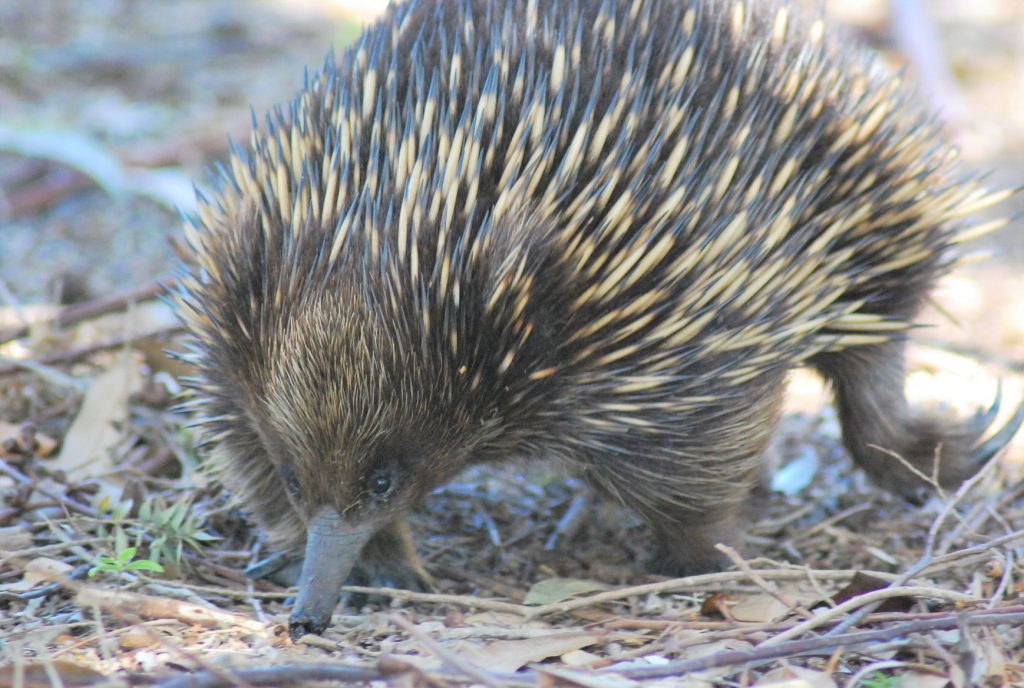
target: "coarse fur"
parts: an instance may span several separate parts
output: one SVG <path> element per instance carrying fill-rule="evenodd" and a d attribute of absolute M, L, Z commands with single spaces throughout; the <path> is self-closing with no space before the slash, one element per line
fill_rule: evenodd
<path fill-rule="evenodd" d="M 326 503 L 348 520 L 381 528 L 372 558 L 405 583 L 418 577 L 400 519 L 419 500 L 471 464 L 529 458 L 564 461 L 600 491 L 637 510 L 660 536 L 665 571 L 681 573 L 718 567 L 715 542 L 734 540 L 737 507 L 746 499 L 762 453 L 777 423 L 787 370 L 813 365 L 833 383 L 846 445 L 858 463 L 886 488 L 908 492 L 922 484 L 891 452 L 930 474 L 938 452 L 940 482 L 955 485 L 977 468 L 971 450 L 984 426 L 923 418 L 909 410 L 903 394 L 903 340 L 931 285 L 953 262 L 955 244 L 992 226 L 966 230 L 960 219 L 1000 199 L 964 179 L 936 126 L 907 99 L 906 90 L 859 49 L 845 46 L 817 19 L 770 0 L 635 0 L 416 0 L 393 6 L 336 63 L 332 55 L 287 109 L 275 111 L 232 156 L 215 198 L 205 201 L 188 235 L 197 263 L 177 289 L 179 311 L 194 337 L 195 405 L 228 486 L 280 548 L 301 553 L 309 514 Z"/>

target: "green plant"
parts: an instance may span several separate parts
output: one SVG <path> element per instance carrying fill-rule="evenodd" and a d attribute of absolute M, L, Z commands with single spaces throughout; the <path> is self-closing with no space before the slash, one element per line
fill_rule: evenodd
<path fill-rule="evenodd" d="M 880 672 L 874 672 L 863 679 L 859 684 L 865 688 L 898 688 L 902 683 L 902 677 L 898 675 L 886 675 Z"/>
<path fill-rule="evenodd" d="M 140 505 L 136 517 L 130 516 L 132 505 L 131 501 L 116 503 L 105 497 L 99 505 L 100 514 L 105 517 L 105 522 L 99 526 L 98 533 L 101 537 L 112 536 L 115 542 L 114 550 L 121 553 L 128 545 L 128 534 L 132 537 L 136 549 L 147 546 L 150 559 L 155 562 L 170 562 L 175 565 L 180 564 L 186 546 L 201 554 L 204 543 L 218 538 L 201 529 L 202 521 L 201 517 L 193 513 L 191 499 L 185 498 L 169 506 L 159 495 L 148 498 Z"/>
<path fill-rule="evenodd" d="M 201 529 L 202 523 L 201 517 L 191 512 L 191 499 L 184 499 L 169 506 L 161 497 L 150 497 L 140 506 L 137 519 L 139 524 L 132 533 L 140 537 L 147 534 L 153 538 L 149 546 L 151 558 L 155 561 L 171 561 L 176 564 L 180 563 L 186 546 L 198 553 L 202 553 L 203 544 L 217 538 Z"/>
<path fill-rule="evenodd" d="M 101 555 L 97 557 L 95 565 L 89 569 L 88 576 L 92 577 L 99 572 L 113 572 L 118 574 L 131 571 L 148 571 L 160 573 L 165 569 L 157 562 L 149 559 L 134 560 L 137 548 L 133 547 L 127 547 L 120 550 L 115 557 Z"/>

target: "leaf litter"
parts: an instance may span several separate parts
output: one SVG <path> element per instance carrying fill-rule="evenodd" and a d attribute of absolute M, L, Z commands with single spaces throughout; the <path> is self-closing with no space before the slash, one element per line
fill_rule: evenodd
<path fill-rule="evenodd" d="M 770 686 L 838 686 L 867 667 L 925 685 L 938 675 L 955 685 L 1021 679 L 1023 604 L 1024 477 L 1016 444 L 957 494 L 936 495 L 918 509 L 871 488 L 842 452 L 835 419 L 819 398 L 815 411 L 788 414 L 767 458 L 779 466 L 814 451 L 820 466 L 797 488 L 767 493 L 746 545 L 750 560 L 727 549 L 738 565 L 730 572 L 670 580 L 644 574 L 654 542 L 635 516 L 594 499 L 588 515 L 553 549 L 547 547 L 583 488 L 579 481 L 535 465 L 512 470 L 475 469 L 435 493 L 413 520 L 421 553 L 438 580 L 436 592 L 371 590 L 391 601 L 357 610 L 340 607 L 325 636 L 290 642 L 285 631 L 290 590 L 243 575 L 246 565 L 268 554 L 260 537 L 198 468 L 200 459 L 162 377 L 169 372 L 128 345 L 65 366 L 61 372 L 86 382 L 66 413 L 49 417 L 17 402 L 4 407 L 0 560 L 0 631 L 7 668 L 0 670 L 0 684 L 59 674 L 67 686 L 95 671 L 118 684 L 174 685 L 184 671 L 208 677 L 212 685 L 260 681 L 259 668 L 285 664 L 295 669 L 294 679 L 267 679 L 296 685 L 347 666 L 383 681 L 395 679 L 506 685 L 657 685 L 733 683 Z M 29 369 L 4 376 L 13 392 L 55 400 L 66 394 Z M 977 375 L 973 361 L 962 359 L 959 374 Z M 814 388 L 799 372 L 791 389 Z M 178 334 L 160 336 L 161 346 L 174 348 Z"/>
<path fill-rule="evenodd" d="M 289 45 L 313 46 L 323 23 L 257 22 L 258 11 L 234 12 L 232 3 L 187 3 L 199 38 L 174 74 L 147 52 L 116 42 L 99 52 L 88 44 L 56 42 L 24 67 L 64 95 L 67 121 L 42 129 L 4 120 L 0 172 L 16 222 L 5 227 L 3 293 L 29 297 L 0 310 L 0 686 L 151 685 L 463 684 L 477 685 L 874 687 L 1007 686 L 1024 684 L 1024 456 L 1019 438 L 962 493 L 935 495 L 919 509 L 872 488 L 841 450 L 837 423 L 818 381 L 802 372 L 792 376 L 786 417 L 768 454 L 763 501 L 732 571 L 670 581 L 644 573 L 654 542 L 636 516 L 585 495 L 581 482 L 534 465 L 503 471 L 475 469 L 435 493 L 413 519 L 419 551 L 438 583 L 433 593 L 373 590 L 387 601 L 357 610 L 339 607 L 325 636 L 289 641 L 285 628 L 291 590 L 243 575 L 246 566 L 270 554 L 261 538 L 199 469 L 201 457 L 174 406 L 184 367 L 163 352 L 181 346 L 177 325 L 154 296 L 173 253 L 177 221 L 167 206 L 182 203 L 182 179 L 201 178 L 198 166 L 223 153 L 223 131 L 244 135 L 253 82 L 320 58 L 288 54 Z M 925 316 L 935 327 L 911 351 L 910 393 L 924 399 L 955 400 L 961 413 L 984 405 L 1002 379 L 1007 410 L 1024 395 L 1019 361 L 1024 350 L 1024 297 L 993 305 L 988 293 L 1024 294 L 1018 268 L 1011 263 L 1002 271 L 961 273 L 940 285 L 937 299 L 968 327 L 950 327 L 939 310 Z M 160 142 L 132 141 L 133 126 L 108 121 L 98 132 L 74 98 L 89 98 L 74 65 L 93 64 L 115 73 L 127 59 L 155 79 L 178 79 L 166 121 L 187 110 L 191 120 L 171 123 Z M 47 274 L 40 275 L 30 237 L 82 226 L 111 228 L 110 272 L 90 241 L 45 240 Z M 238 61 L 211 37 L 227 35 L 259 48 Z M 218 103 L 208 101 L 188 73 L 220 78 Z M 82 6 L 80 19 L 99 35 L 118 31 Z M 971 90 L 982 107 L 1002 108 L 1002 91 Z M 226 54 L 221 73 L 187 61 Z M 267 104 L 288 97 L 295 81 L 285 77 Z M 56 275 L 71 285 L 84 276 L 83 292 L 51 288 Z M 1016 124 L 1001 149 L 1022 150 Z M 138 240 L 136 226 L 172 228 Z M 258 75 L 241 88 L 234 81 L 247 69 Z M 994 333 L 987 347 L 970 334 Z"/>

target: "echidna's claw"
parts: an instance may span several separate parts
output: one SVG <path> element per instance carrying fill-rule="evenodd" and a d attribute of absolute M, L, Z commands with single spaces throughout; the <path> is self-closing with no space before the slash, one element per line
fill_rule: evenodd
<path fill-rule="evenodd" d="M 998 378 L 995 397 L 988 409 L 983 411 L 979 409 L 975 414 L 971 422 L 972 427 L 977 428 L 979 435 L 985 432 L 994 422 L 1001 406 L 1002 398 L 1002 380 Z"/>
<path fill-rule="evenodd" d="M 292 554 L 279 552 L 251 564 L 244 569 L 244 575 L 252 579 L 266 579 L 278 584 L 288 586 L 294 586 L 298 580 L 302 565 L 303 559 Z"/>
<path fill-rule="evenodd" d="M 982 464 L 988 461 L 998 452 L 1005 447 L 1024 423 L 1024 400 L 1015 411 L 1013 415 L 1000 430 L 988 438 L 979 442 L 973 449 L 971 453 L 971 460 L 977 464 Z M 989 425 L 998 411 L 998 407 L 1001 400 L 1001 384 L 997 389 L 996 398 L 989 410 L 983 414 L 979 414 L 978 419 L 984 419 L 985 428 Z"/>

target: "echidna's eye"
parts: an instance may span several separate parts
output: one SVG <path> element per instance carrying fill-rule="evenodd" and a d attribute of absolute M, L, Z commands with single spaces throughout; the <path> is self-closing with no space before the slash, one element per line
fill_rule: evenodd
<path fill-rule="evenodd" d="M 386 497 L 392 490 L 392 480 L 388 474 L 380 472 L 371 476 L 368 487 L 373 496 L 379 498 Z"/>
<path fill-rule="evenodd" d="M 297 498 L 301 497 L 301 487 L 297 475 L 294 470 L 290 465 L 283 465 L 280 469 L 280 473 L 287 490 L 293 498 Z"/>

